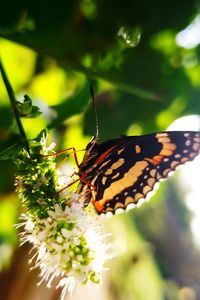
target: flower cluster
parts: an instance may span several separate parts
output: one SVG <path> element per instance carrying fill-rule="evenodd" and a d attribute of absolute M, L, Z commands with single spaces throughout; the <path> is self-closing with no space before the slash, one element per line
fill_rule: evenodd
<path fill-rule="evenodd" d="M 61 299 L 64 299 L 67 292 L 71 293 L 74 287 L 76 279 L 80 281 L 84 284 L 93 283 L 97 285 L 101 284 L 105 260 L 113 257 L 111 244 L 107 241 L 108 237 L 103 231 L 102 225 L 99 217 L 91 213 L 90 209 L 83 209 L 81 202 L 80 196 L 66 188 L 65 193 L 58 193 L 66 185 L 70 183 L 70 177 L 63 174 L 56 166 L 54 160 L 54 156 L 49 155 L 53 147 L 46 148 L 46 139 L 43 138 L 40 143 L 40 152 L 36 151 L 31 154 L 31 158 L 24 150 L 16 162 L 18 166 L 18 173 L 16 183 L 18 192 L 22 202 L 27 207 L 27 213 L 22 215 L 19 227 L 23 227 L 21 234 L 21 243 L 30 242 L 35 250 L 35 254 L 30 260 L 31 263 L 40 268 L 40 282 L 47 281 L 49 288 L 55 278 L 59 279 L 58 287 L 62 287 Z"/>

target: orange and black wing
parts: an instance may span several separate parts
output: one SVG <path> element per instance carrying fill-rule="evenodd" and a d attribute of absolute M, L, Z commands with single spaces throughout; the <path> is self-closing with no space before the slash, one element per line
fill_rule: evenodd
<path fill-rule="evenodd" d="M 161 180 L 169 176 L 171 172 L 175 170 L 178 166 L 194 159 L 200 153 L 200 133 L 196 132 L 176 132 L 164 132 L 135 137 L 126 137 L 114 140 L 108 143 L 109 147 L 105 143 L 98 145 L 100 155 L 97 157 L 90 175 L 91 181 L 91 195 L 92 201 L 96 210 L 99 214 L 104 213 L 113 214 L 123 210 L 132 208 L 149 198 L 157 183 Z M 103 154 L 107 151 L 107 155 Z"/>

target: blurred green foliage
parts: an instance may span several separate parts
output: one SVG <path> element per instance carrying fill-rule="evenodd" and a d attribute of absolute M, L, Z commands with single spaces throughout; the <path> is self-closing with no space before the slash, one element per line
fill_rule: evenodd
<path fill-rule="evenodd" d="M 123 2 L 95 0 L 69 1 L 22 1 L 8 0 L 1 4 L 0 15 L 0 55 L 15 92 L 18 101 L 23 102 L 25 94 L 29 95 L 34 105 L 40 108 L 43 114 L 33 119 L 23 118 L 23 124 L 30 140 L 46 127 L 50 128 L 50 140 L 56 141 L 58 149 L 73 146 L 79 149 L 84 149 L 91 135 L 95 135 L 95 124 L 93 111 L 90 104 L 89 84 L 93 83 L 95 91 L 101 141 L 127 133 L 132 135 L 164 130 L 173 121 L 184 114 L 200 114 L 200 54 L 199 47 L 185 49 L 176 43 L 176 35 L 187 26 L 198 13 L 198 1 L 137 1 L 127 0 Z M 110 274 L 109 288 L 111 299 L 159 300 L 163 299 L 194 299 L 185 297 L 182 288 L 189 283 L 183 279 L 185 273 L 177 268 L 173 269 L 173 256 L 169 247 L 176 247 L 170 239 L 163 240 L 163 236 L 167 235 L 168 218 L 173 215 L 173 221 L 179 219 L 178 231 L 185 224 L 180 234 L 186 236 L 193 252 L 192 238 L 189 234 L 189 221 L 188 212 L 174 191 L 171 197 L 175 203 L 179 203 L 179 208 L 173 213 L 169 206 L 167 215 L 165 198 L 169 188 L 164 185 L 151 203 L 136 211 L 110 221 L 108 225 L 115 237 L 123 247 L 123 258 L 114 261 Z M 1 161 L 0 192 L 0 269 L 8 262 L 16 243 L 16 233 L 11 225 L 17 222 L 19 204 L 14 195 L 14 165 L 9 161 Z M 2 80 L 0 80 L 0 152 L 19 142 L 19 136 Z M 2 246 L 10 247 L 5 259 L 5 250 Z M 198 281 L 189 284 L 193 288 Z M 169 249 L 168 254 L 162 249 Z M 188 260 L 179 253 L 181 258 Z"/>

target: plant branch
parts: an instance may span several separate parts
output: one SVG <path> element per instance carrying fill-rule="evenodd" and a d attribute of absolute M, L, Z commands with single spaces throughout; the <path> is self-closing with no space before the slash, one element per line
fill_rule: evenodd
<path fill-rule="evenodd" d="M 5 86 L 8 94 L 13 111 L 18 127 L 21 138 L 28 153 L 30 156 L 30 149 L 27 137 L 19 115 L 19 113 L 16 105 L 17 101 L 16 101 L 12 87 L 9 81 L 5 71 L 2 63 L 0 59 L 0 69 Z"/>

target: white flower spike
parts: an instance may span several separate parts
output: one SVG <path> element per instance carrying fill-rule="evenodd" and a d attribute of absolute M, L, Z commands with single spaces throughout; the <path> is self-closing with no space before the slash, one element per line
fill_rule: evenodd
<path fill-rule="evenodd" d="M 84 210 L 79 195 L 66 188 L 65 194 L 59 195 L 58 191 L 70 183 L 70 176 L 63 175 L 61 171 L 57 169 L 52 156 L 41 157 L 32 161 L 26 159 L 20 162 L 24 171 L 26 168 L 26 173 L 19 173 L 17 178 L 18 184 L 18 193 L 27 208 L 27 213 L 21 216 L 22 221 L 17 227 L 24 227 L 20 235 L 21 239 L 21 245 L 27 242 L 31 243 L 36 253 L 30 260 L 33 268 L 40 267 L 40 280 L 39 284 L 45 281 L 50 288 L 54 279 L 60 279 L 57 288 L 62 288 L 61 296 L 61 300 L 64 300 L 66 293 L 72 294 L 73 289 L 77 281 L 87 284 L 92 283 L 99 286 L 103 280 L 102 273 L 105 269 L 105 261 L 113 257 L 113 247 L 108 241 L 108 235 L 103 232 L 102 219 L 88 210 Z M 47 147 L 43 136 L 41 144 L 41 153 L 48 153 L 48 151 L 52 151 L 53 147 Z"/>

